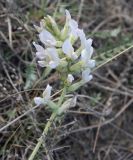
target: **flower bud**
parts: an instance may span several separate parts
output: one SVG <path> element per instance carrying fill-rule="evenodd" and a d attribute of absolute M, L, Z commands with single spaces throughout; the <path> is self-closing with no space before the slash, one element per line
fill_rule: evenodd
<path fill-rule="evenodd" d="M 61 39 L 63 42 L 67 37 L 69 31 L 69 27 L 68 24 L 65 24 L 65 25 L 62 31 L 61 32 L 61 36 L 62 34 Z"/>
<path fill-rule="evenodd" d="M 67 100 L 63 103 L 61 107 L 59 107 L 58 111 L 58 115 L 60 115 L 68 110 L 69 108 L 74 107 L 76 106 L 77 98 L 78 97 L 73 97 L 75 98 L 71 98 Z"/>
<path fill-rule="evenodd" d="M 72 74 L 68 74 L 67 81 L 70 85 L 74 80 L 74 78 Z"/>
<path fill-rule="evenodd" d="M 61 33 L 58 27 L 58 26 L 55 21 L 51 16 L 47 16 L 50 23 L 51 23 L 52 27 L 53 30 L 58 37 L 62 36 L 61 35 Z"/>

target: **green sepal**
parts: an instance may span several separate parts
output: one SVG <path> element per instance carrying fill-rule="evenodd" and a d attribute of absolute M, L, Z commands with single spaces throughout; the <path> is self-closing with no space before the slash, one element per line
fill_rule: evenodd
<path fill-rule="evenodd" d="M 81 81 L 74 84 L 70 86 L 67 90 L 67 92 L 74 92 L 75 91 L 85 84 L 85 83 L 82 79 Z"/>
<path fill-rule="evenodd" d="M 76 73 L 74 72 L 78 73 L 82 71 L 83 66 L 83 62 L 81 61 L 79 61 L 79 62 L 75 64 L 70 67 L 70 71 Z"/>
<path fill-rule="evenodd" d="M 49 100 L 47 103 L 48 107 L 53 111 L 51 112 L 55 112 L 58 111 L 58 107 L 59 108 L 56 103 L 52 102 L 54 101 Z"/>
<path fill-rule="evenodd" d="M 77 56 L 78 54 L 78 58 L 80 56 L 83 49 L 83 47 L 81 46 L 76 50 L 75 54 L 76 53 Z"/>
<path fill-rule="evenodd" d="M 69 29 L 68 23 L 67 25 L 66 23 L 62 31 L 61 32 L 61 37 L 62 35 L 61 40 L 63 41 L 67 38 Z"/>
<path fill-rule="evenodd" d="M 60 38 L 61 34 L 61 33 L 56 22 L 55 21 L 52 17 L 48 15 L 49 16 L 47 16 L 49 21 L 51 24 L 52 28 L 57 36 Z"/>
<path fill-rule="evenodd" d="M 52 69 L 49 67 L 45 68 L 45 69 L 43 73 L 42 77 L 45 78 L 51 73 Z"/>

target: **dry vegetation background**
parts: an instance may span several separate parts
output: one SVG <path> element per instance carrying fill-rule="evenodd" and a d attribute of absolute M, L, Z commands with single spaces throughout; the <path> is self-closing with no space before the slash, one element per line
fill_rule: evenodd
<path fill-rule="evenodd" d="M 66 0 L 0 0 L 0 127 L 0 160 L 27 160 L 43 130 L 46 120 L 49 118 L 50 114 L 43 106 L 35 109 L 31 105 L 33 97 L 41 94 L 42 90 L 48 82 L 53 85 L 55 89 L 59 86 L 57 78 L 51 75 L 51 79 L 41 79 L 42 72 L 35 62 L 32 41 L 36 39 L 36 33 L 32 24 L 39 24 L 40 19 L 49 14 L 54 16 L 61 27 L 65 21 L 64 12 L 65 7 L 69 10 L 74 18 L 78 20 L 80 27 L 83 27 L 88 36 L 94 39 L 93 44 L 95 51 L 94 55 L 97 62 L 97 69 L 93 72 L 94 78 L 91 82 L 87 84 L 75 93 L 78 98 L 77 106 L 69 110 L 65 117 L 62 117 L 62 122 L 54 124 L 48 136 L 44 139 L 47 143 L 47 147 L 49 150 L 52 160 L 133 160 L 133 50 L 127 48 L 131 48 L 133 44 L 133 0 L 128 0 Z M 38 160 L 46 160 L 45 153 L 42 147 L 35 159 Z M 123 53 L 112 61 L 110 59 L 121 53 Z"/>

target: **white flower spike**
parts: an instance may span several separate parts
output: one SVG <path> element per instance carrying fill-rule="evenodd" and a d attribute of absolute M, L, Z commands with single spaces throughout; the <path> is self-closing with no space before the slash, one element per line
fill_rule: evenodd
<path fill-rule="evenodd" d="M 39 37 L 41 42 L 45 44 L 47 46 L 56 46 L 56 40 L 52 34 L 45 29 L 43 29 L 41 33 L 40 31 Z"/>
<path fill-rule="evenodd" d="M 45 49 L 44 47 L 39 45 L 34 42 L 33 43 L 37 51 L 36 52 L 36 56 L 38 59 L 38 64 L 42 67 L 50 67 L 50 69 L 56 69 L 57 67 L 57 72 L 61 70 L 62 67 L 67 67 L 66 71 L 68 76 L 65 77 L 67 82 L 70 84 L 73 82 L 74 78 L 70 73 L 71 72 L 74 74 L 78 72 L 82 73 L 82 79 L 86 82 L 87 82 L 92 79 L 92 75 L 90 75 L 91 69 L 96 66 L 95 65 L 95 60 L 91 59 L 93 53 L 92 40 L 91 38 L 87 39 L 83 30 L 78 28 L 78 23 L 73 19 L 72 18 L 68 10 L 65 11 L 66 15 L 66 21 L 64 27 L 61 31 L 61 33 L 57 31 L 58 27 L 56 23 L 52 18 L 53 17 L 47 16 L 47 18 L 43 20 L 42 20 L 39 27 L 35 27 L 39 30 L 39 35 L 40 41 L 45 45 Z M 73 45 L 75 42 L 77 38 L 79 38 L 81 42 L 81 46 L 75 52 Z M 41 103 L 42 99 L 38 98 L 35 100 L 39 103 Z M 52 25 L 47 25 L 50 24 Z M 56 33 L 58 32 L 59 34 Z"/>
<path fill-rule="evenodd" d="M 69 39 L 66 39 L 63 44 L 62 47 L 63 52 L 70 58 L 75 60 L 75 59 L 79 58 L 78 57 L 74 51 L 74 49 Z"/>

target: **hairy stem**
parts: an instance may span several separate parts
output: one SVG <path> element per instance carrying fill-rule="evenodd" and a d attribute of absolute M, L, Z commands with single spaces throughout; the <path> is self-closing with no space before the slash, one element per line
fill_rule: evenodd
<path fill-rule="evenodd" d="M 42 144 L 43 142 L 44 144 L 45 151 L 48 159 L 49 160 L 50 160 L 50 155 L 49 157 L 48 151 L 46 147 L 46 145 L 44 141 L 45 136 L 47 136 L 47 134 L 50 128 L 58 113 L 59 112 L 53 112 L 45 127 L 43 132 L 41 136 L 38 141 L 38 142 L 35 147 L 30 156 L 28 160 L 33 160 L 38 151 Z M 58 102 L 58 106 L 60 107 L 64 99 L 66 92 L 66 88 L 65 86 L 60 97 L 59 101 Z"/>
<path fill-rule="evenodd" d="M 50 118 L 46 125 L 44 130 L 40 138 L 39 139 L 37 144 L 36 145 L 36 146 L 33 151 L 28 160 L 33 160 L 38 151 L 42 144 L 44 140 L 44 139 L 48 132 L 52 123 L 54 120 L 56 116 L 56 113 L 53 113 Z M 48 155 L 48 152 L 46 148 L 46 146 L 44 143 L 45 150 L 47 155 Z M 50 158 L 51 157 L 47 156 L 48 160 L 50 160 Z"/>

